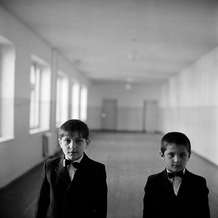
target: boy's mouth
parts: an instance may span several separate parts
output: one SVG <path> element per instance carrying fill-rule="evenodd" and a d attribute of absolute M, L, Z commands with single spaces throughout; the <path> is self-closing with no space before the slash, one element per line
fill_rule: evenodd
<path fill-rule="evenodd" d="M 78 152 L 74 151 L 72 152 L 68 152 L 68 155 L 74 155 Z"/>
<path fill-rule="evenodd" d="M 175 168 L 181 168 L 181 165 L 171 165 Z"/>

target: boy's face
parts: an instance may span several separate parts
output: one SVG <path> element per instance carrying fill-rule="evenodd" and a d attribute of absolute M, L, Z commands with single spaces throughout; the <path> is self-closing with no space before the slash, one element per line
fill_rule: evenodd
<path fill-rule="evenodd" d="M 63 137 L 58 139 L 59 140 L 59 144 L 65 156 L 65 158 L 70 160 L 74 161 L 80 158 L 83 154 L 88 144 L 88 140 L 81 137 L 79 133 L 77 132 L 70 133 L 66 131 Z"/>
<path fill-rule="evenodd" d="M 185 168 L 188 161 L 190 157 L 190 155 L 186 147 L 182 145 L 179 145 L 179 146 L 173 143 L 172 144 L 168 144 L 164 153 L 161 153 L 161 157 L 162 157 L 166 164 L 166 168 L 170 171 L 172 172 L 176 172 L 184 169 Z"/>

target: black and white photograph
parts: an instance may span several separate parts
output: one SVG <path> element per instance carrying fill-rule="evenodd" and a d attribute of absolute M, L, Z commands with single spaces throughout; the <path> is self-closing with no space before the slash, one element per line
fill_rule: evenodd
<path fill-rule="evenodd" d="M 0 218 L 218 218 L 218 0 L 0 0 Z"/>

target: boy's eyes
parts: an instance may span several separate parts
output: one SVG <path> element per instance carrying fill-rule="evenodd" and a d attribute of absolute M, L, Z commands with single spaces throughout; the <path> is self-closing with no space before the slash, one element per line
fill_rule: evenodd
<path fill-rule="evenodd" d="M 188 155 L 185 153 L 180 153 L 178 156 L 181 158 L 184 158 Z M 169 153 L 166 155 L 170 158 L 172 158 L 177 154 L 173 153 Z"/>
<path fill-rule="evenodd" d="M 169 153 L 166 155 L 170 158 L 172 158 L 176 155 L 173 153 Z"/>
<path fill-rule="evenodd" d="M 63 141 L 68 144 L 72 141 L 69 139 L 64 139 Z"/>
<path fill-rule="evenodd" d="M 175 155 L 172 153 L 168 153 L 167 156 L 171 158 L 172 157 Z"/>
<path fill-rule="evenodd" d="M 85 141 L 82 139 L 76 139 L 74 140 L 76 144 L 81 144 Z"/>
<path fill-rule="evenodd" d="M 64 138 L 63 140 L 66 144 L 70 144 L 72 140 L 75 144 L 81 145 L 79 144 L 82 144 L 84 141 L 84 139 L 80 138 L 70 139 L 72 138 Z"/>

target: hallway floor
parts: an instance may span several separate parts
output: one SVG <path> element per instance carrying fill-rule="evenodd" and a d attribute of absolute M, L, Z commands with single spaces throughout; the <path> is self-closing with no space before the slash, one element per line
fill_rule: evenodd
<path fill-rule="evenodd" d="M 108 194 L 108 218 L 142 218 L 142 204 L 144 184 L 145 184 L 148 175 L 155 173 L 163 169 L 161 160 L 159 156 L 159 147 L 160 135 L 132 133 L 104 133 L 96 132 L 92 134 L 92 141 L 87 152 L 89 156 L 101 162 L 105 163 L 107 172 Z M 33 218 L 34 211 L 38 192 L 40 184 L 40 179 L 42 164 L 40 164 L 20 178 L 10 184 L 0 191 L 0 218 Z M 203 176 L 207 179 L 208 186 L 210 191 L 209 197 L 211 212 L 211 218 L 218 218 L 218 167 L 201 158 L 197 155 L 193 153 L 190 160 L 187 168 L 194 172 Z"/>

